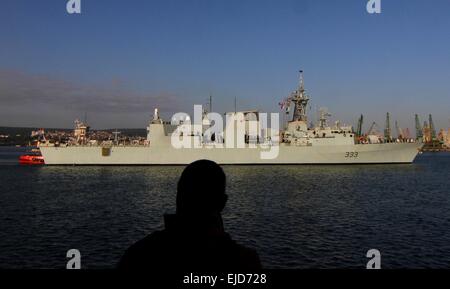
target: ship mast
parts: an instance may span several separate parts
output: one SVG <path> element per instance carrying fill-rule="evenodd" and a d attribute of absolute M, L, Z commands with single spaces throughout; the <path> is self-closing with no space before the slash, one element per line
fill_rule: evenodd
<path fill-rule="evenodd" d="M 305 92 L 304 85 L 303 71 L 301 70 L 299 71 L 300 75 L 299 86 L 297 90 L 293 91 L 288 99 L 292 102 L 294 103 L 294 110 L 293 114 L 292 121 L 307 121 L 307 116 L 306 112 L 307 106 L 309 99 Z"/>

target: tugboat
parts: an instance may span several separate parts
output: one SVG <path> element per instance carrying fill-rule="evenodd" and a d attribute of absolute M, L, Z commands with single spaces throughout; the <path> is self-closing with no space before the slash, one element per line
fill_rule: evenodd
<path fill-rule="evenodd" d="M 39 149 L 33 149 L 30 154 L 22 155 L 19 158 L 19 164 L 24 165 L 41 165 L 45 164 L 44 159 L 44 158 L 40 153 Z"/>

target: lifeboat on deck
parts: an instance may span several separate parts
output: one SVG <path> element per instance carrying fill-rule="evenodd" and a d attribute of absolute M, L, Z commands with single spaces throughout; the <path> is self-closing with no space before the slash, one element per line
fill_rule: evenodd
<path fill-rule="evenodd" d="M 45 164 L 43 156 L 39 155 L 23 155 L 19 157 L 19 164 L 26 165 L 41 165 Z"/>

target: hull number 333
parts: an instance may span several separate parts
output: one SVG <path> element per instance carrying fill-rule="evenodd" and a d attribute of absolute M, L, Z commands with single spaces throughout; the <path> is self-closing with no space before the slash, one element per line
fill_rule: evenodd
<path fill-rule="evenodd" d="M 358 152 L 345 152 L 345 158 L 354 158 L 358 157 Z"/>

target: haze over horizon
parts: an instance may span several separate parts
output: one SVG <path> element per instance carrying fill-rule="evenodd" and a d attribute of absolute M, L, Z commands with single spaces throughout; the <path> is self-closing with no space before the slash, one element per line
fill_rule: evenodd
<path fill-rule="evenodd" d="M 287 0 L 283 1 L 253 0 L 209 1 L 205 0 L 169 1 L 118 1 L 82 0 L 82 15 L 71 15 L 66 12 L 66 1 L 54 0 L 38 1 L 8 0 L 3 2 L 0 14 L 0 126 L 72 128 L 74 119 L 83 119 L 86 112 L 92 128 L 145 128 L 156 106 L 166 118 L 179 111 L 192 113 L 194 104 L 206 104 L 209 95 L 213 94 L 214 112 L 234 111 L 234 98 L 238 97 L 238 109 L 259 109 L 265 112 L 280 112 L 278 103 L 298 86 L 298 69 L 304 70 L 306 89 L 311 98 L 312 112 L 318 107 L 327 107 L 332 114 L 332 119 L 355 125 L 360 113 L 364 115 L 366 131 L 374 120 L 382 128 L 386 112 L 391 113 L 391 127 L 397 119 L 400 125 L 414 131 L 414 114 L 419 113 L 422 124 L 432 113 L 436 129 L 450 127 L 450 36 L 450 1 L 442 0 L 430 1 L 382 0 L 382 14 L 367 14 L 365 0 L 333 1 L 313 1 Z"/>

